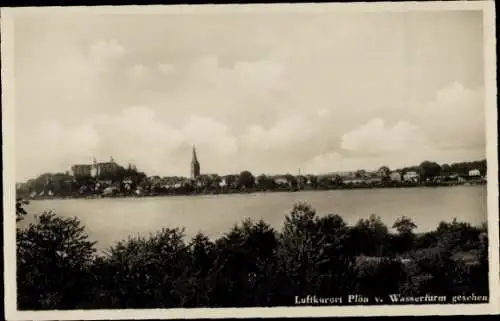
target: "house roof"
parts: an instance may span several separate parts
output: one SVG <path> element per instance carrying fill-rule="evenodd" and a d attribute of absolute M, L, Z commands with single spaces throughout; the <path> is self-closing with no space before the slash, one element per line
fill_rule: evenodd
<path fill-rule="evenodd" d="M 90 167 L 93 165 L 87 164 L 75 164 L 71 166 L 72 168 L 85 167 Z"/>
<path fill-rule="evenodd" d="M 117 166 L 117 164 L 113 162 L 100 162 L 95 164 L 98 166 L 103 165 L 110 165 Z"/>

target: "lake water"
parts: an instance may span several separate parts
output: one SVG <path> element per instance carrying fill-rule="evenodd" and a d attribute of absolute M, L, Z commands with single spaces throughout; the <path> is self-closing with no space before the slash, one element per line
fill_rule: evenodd
<path fill-rule="evenodd" d="M 199 231 L 203 232 L 212 239 L 219 237 L 245 218 L 262 219 L 275 228 L 281 229 L 285 217 L 296 202 L 303 201 L 312 205 L 319 215 L 340 214 L 348 224 L 354 224 L 361 218 L 366 218 L 372 213 L 380 216 L 390 228 L 397 218 L 404 215 L 412 218 L 418 226 L 418 231 L 423 232 L 435 229 L 440 221 L 450 221 L 454 218 L 477 225 L 487 221 L 486 186 L 465 186 L 426 188 L 401 188 L 317 191 L 309 191 L 290 193 L 265 193 L 222 195 L 159 197 L 141 198 L 45 200 L 33 201 L 26 207 L 29 214 L 23 225 L 33 220 L 33 215 L 46 210 L 54 210 L 58 215 L 79 217 L 91 239 L 98 241 L 97 247 L 103 249 L 134 234 L 148 234 L 159 230 L 163 227 L 184 227 L 187 236 L 192 236 Z"/>

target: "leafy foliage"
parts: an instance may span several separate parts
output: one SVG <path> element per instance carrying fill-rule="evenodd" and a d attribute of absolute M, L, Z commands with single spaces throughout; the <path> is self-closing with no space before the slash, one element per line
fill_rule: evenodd
<path fill-rule="evenodd" d="M 247 171 L 242 171 L 239 176 L 238 181 L 239 186 L 245 188 L 253 188 L 255 185 L 255 179 L 252 173 L 246 170 Z"/>
<path fill-rule="evenodd" d="M 441 173 L 441 166 L 435 162 L 425 161 L 420 164 L 420 174 L 423 179 L 431 179 L 440 175 Z"/>
<path fill-rule="evenodd" d="M 148 236 L 135 236 L 119 242 L 103 255 L 95 255 L 94 243 L 89 241 L 83 227 L 76 218 L 62 218 L 48 212 L 37 217 L 35 223 L 17 231 L 18 302 L 20 309 L 44 309 L 107 308 L 231 307 L 293 305 L 293 296 L 313 293 L 323 296 L 330 296 L 354 293 L 366 296 L 396 293 L 413 295 L 474 293 L 480 295 L 488 295 L 488 239 L 485 227 L 476 227 L 455 220 L 450 223 L 442 222 L 435 231 L 423 234 L 415 234 L 416 224 L 404 215 L 393 223 L 396 233 L 392 234 L 378 216 L 372 215 L 349 227 L 339 214 L 319 216 L 311 206 L 305 203 L 297 203 L 286 217 L 281 232 L 277 231 L 263 221 L 246 220 L 235 226 L 221 238 L 212 240 L 200 233 L 187 241 L 182 229 L 165 228 Z"/>
<path fill-rule="evenodd" d="M 410 218 L 403 216 L 395 221 L 392 227 L 398 231 L 396 235 L 392 236 L 393 251 L 396 253 L 404 253 L 409 251 L 415 247 L 417 237 L 413 231 L 418 227 Z"/>
<path fill-rule="evenodd" d="M 389 233 L 386 225 L 382 222 L 380 217 L 373 214 L 367 219 L 360 219 L 355 226 L 351 229 L 350 238 L 350 245 L 353 249 L 355 254 L 358 255 L 375 256 L 379 257 L 384 255 L 384 248 L 387 246 Z"/>
<path fill-rule="evenodd" d="M 17 266 L 18 288 L 18 304 L 21 309 L 59 309 L 76 308 L 86 294 L 84 289 L 89 276 L 89 268 L 93 263 L 94 243 L 89 241 L 83 227 L 76 218 L 61 218 L 50 212 L 43 212 L 37 219 L 37 224 L 30 224 L 26 229 L 17 229 Z"/>
<path fill-rule="evenodd" d="M 16 199 L 16 221 L 18 222 L 22 220 L 27 213 L 24 207 L 24 206 L 29 204 L 29 201 L 23 199 L 19 197 L 17 198 Z"/>

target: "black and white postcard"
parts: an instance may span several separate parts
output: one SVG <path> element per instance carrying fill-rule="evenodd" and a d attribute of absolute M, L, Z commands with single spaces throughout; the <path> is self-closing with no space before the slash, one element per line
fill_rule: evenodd
<path fill-rule="evenodd" d="M 486 314 L 499 313 L 499 244 L 495 29 L 493 1 L 379 3 L 2 8 L 1 21 L 4 220 L 5 304 L 8 320 L 63 320 L 157 318 L 206 318 Z"/>

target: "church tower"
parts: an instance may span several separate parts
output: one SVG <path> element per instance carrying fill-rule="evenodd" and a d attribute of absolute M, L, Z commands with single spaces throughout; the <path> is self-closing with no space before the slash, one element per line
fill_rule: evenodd
<path fill-rule="evenodd" d="M 192 158 L 191 165 L 191 179 L 194 180 L 198 179 L 200 175 L 200 166 L 199 161 L 198 161 L 195 147 L 193 146 Z"/>

